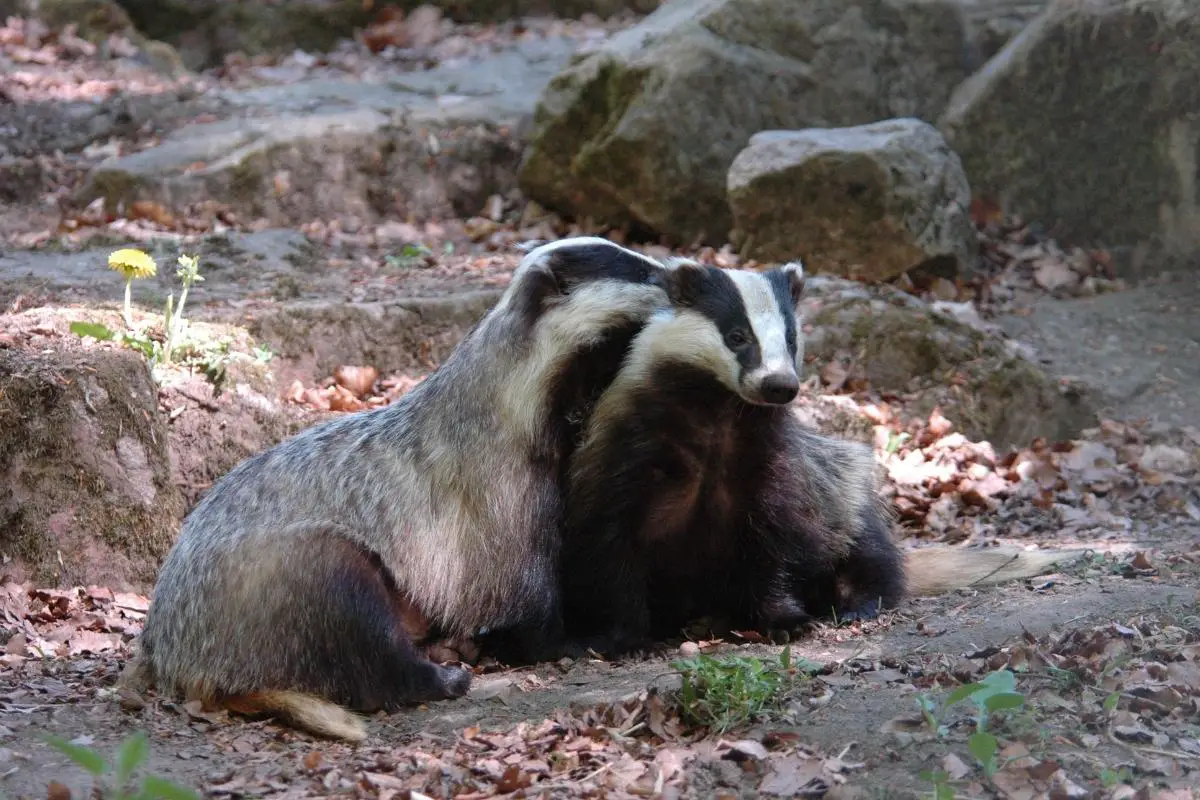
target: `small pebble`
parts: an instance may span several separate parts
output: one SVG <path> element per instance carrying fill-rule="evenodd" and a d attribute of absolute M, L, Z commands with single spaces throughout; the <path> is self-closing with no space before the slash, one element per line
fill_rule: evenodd
<path fill-rule="evenodd" d="M 680 654 L 685 657 L 693 657 L 699 655 L 700 651 L 700 647 L 697 643 L 689 641 L 684 641 L 679 648 Z"/>

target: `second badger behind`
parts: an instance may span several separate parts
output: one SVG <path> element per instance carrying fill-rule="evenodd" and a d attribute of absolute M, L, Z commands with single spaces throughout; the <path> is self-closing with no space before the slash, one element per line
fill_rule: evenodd
<path fill-rule="evenodd" d="M 162 566 L 135 661 L 125 680 L 239 710 L 274 712 L 314 732 L 356 740 L 366 734 L 361 720 L 346 710 L 394 709 L 402 703 L 462 695 L 470 673 L 434 664 L 418 656 L 403 629 L 400 612 L 410 604 L 446 635 L 471 635 L 481 628 L 524 630 L 534 652 L 539 634 L 557 639 L 558 607 L 556 565 L 562 463 L 575 439 L 572 423 L 617 370 L 625 347 L 653 309 L 666 303 L 657 262 L 598 238 L 573 238 L 529 251 L 497 305 L 471 330 L 444 364 L 400 400 L 385 408 L 341 417 L 308 429 L 235 467 L 195 506 Z"/>
<path fill-rule="evenodd" d="M 789 405 L 798 392 L 803 345 L 795 311 L 805 282 L 798 262 L 762 273 L 719 269 L 684 261 L 676 263 L 667 282 L 674 306 L 655 315 L 636 339 L 620 372 L 598 401 L 569 471 L 562 568 L 565 616 L 570 633 L 600 649 L 621 650 L 673 632 L 696 616 L 719 615 L 735 626 L 790 627 L 810 616 L 869 616 L 902 600 L 907 588 L 924 594 L 967 585 L 986 575 L 1016 577 L 1006 555 L 991 551 L 969 554 L 943 549 L 919 551 L 905 558 L 891 539 L 889 514 L 878 496 L 873 455 L 868 446 L 822 436 L 803 425 Z M 1044 569 L 1045 560 L 1026 558 L 1023 568 Z"/>

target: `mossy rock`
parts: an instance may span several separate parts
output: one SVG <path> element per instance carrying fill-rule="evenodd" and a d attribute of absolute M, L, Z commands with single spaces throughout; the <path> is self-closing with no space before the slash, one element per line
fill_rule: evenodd
<path fill-rule="evenodd" d="M 681 242 L 724 243 L 733 224 L 726 197 L 726 175 L 735 157 L 758 130 L 858 125 L 898 116 L 936 119 L 953 89 L 966 75 L 962 57 L 966 31 L 954 0 L 709 0 L 670 0 L 640 23 L 617 34 L 561 72 L 542 93 L 520 177 L 526 196 L 557 212 L 608 224 L 655 232 Z"/>
<path fill-rule="evenodd" d="M 731 237 L 742 256 L 776 262 L 803 258 L 807 270 L 868 280 L 890 280 L 909 270 L 923 267 L 970 276 L 975 270 L 977 235 L 969 216 L 970 191 L 959 160 L 935 128 L 922 120 L 898 118 L 860 126 L 796 131 L 765 131 L 755 134 L 728 170 L 728 197 L 735 224 Z"/>
<path fill-rule="evenodd" d="M 111 35 L 122 35 L 136 46 L 153 69 L 165 77 L 175 79 L 187 73 L 187 69 L 178 52 L 169 44 L 149 38 L 140 29 L 122 4 L 111 0 L 39 0 L 35 14 L 54 29 L 70 24 L 75 24 L 77 35 L 97 45 L 103 45 Z"/>
<path fill-rule="evenodd" d="M 862 370 L 873 389 L 911 395 L 909 408 L 923 415 L 938 407 L 968 438 L 986 440 L 998 448 L 1026 446 L 1037 436 L 1056 441 L 1072 437 L 1095 422 L 1094 398 L 1073 386 L 1064 385 L 1010 347 L 1004 340 L 936 311 L 923 302 L 884 285 L 868 289 L 840 279 L 811 278 L 808 297 L 804 302 L 804 322 L 814 329 L 805 342 L 806 353 L 814 358 L 813 370 L 836 358 L 847 358 Z"/>
<path fill-rule="evenodd" d="M 1197 142 L 1200 137 L 1200 18 L 1194 0 L 1057 0 L 956 91 L 939 125 L 962 160 L 975 195 L 999 204 L 1005 211 L 1042 223 L 1063 240 L 1083 245 L 1104 246 L 1144 255 L 1159 252 L 1195 263 L 1200 252 L 1200 184 L 1196 168 Z"/>

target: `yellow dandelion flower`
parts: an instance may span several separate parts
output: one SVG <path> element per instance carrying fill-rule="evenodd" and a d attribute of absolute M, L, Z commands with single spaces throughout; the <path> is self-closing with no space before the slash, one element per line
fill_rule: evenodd
<path fill-rule="evenodd" d="M 109 255 L 108 264 L 111 269 L 120 273 L 125 279 L 124 316 L 127 327 L 133 329 L 133 324 L 131 309 L 131 284 L 134 279 L 154 276 L 157 272 L 157 265 L 154 259 L 149 254 L 137 249 L 127 248 L 115 251 Z"/>
<path fill-rule="evenodd" d="M 157 265 L 153 257 L 139 249 L 127 248 L 115 251 L 108 256 L 108 264 L 110 268 L 122 274 L 127 280 L 150 277 L 157 274 Z"/>

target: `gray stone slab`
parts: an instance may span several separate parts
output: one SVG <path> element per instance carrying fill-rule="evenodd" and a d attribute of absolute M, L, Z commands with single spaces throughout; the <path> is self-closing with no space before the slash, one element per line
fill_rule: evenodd
<path fill-rule="evenodd" d="M 368 219 L 398 214 L 419 219 L 476 213 L 489 195 L 513 192 L 526 133 L 539 93 L 572 55 L 579 42 L 565 37 L 520 42 L 479 58 L 447 62 L 425 72 L 398 72 L 381 80 L 313 80 L 213 93 L 230 115 L 217 121 L 183 125 L 148 150 L 109 159 L 96 166 L 78 199 L 85 203 L 102 196 L 114 206 L 148 199 L 176 209 L 212 198 L 247 216 L 265 218 L 275 225 L 290 225 L 340 214 Z"/>

